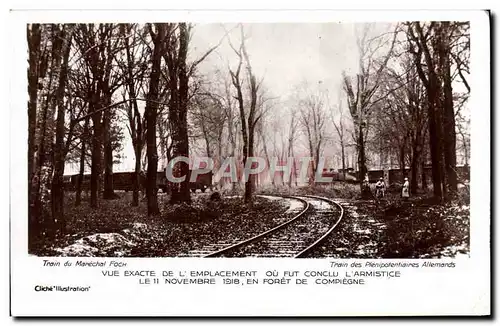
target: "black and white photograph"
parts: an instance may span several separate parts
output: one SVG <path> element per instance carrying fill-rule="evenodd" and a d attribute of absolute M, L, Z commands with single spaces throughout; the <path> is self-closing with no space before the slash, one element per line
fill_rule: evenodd
<path fill-rule="evenodd" d="M 123 8 L 93 9 L 89 5 L 74 9 L 20 7 L 9 12 L 8 72 L 10 153 L 9 183 L 10 297 L 12 317 L 66 316 L 105 317 L 235 317 L 486 316 L 491 314 L 491 172 L 490 15 L 488 11 L 277 9 L 198 9 L 180 8 L 137 9 L 123 2 Z"/>
<path fill-rule="evenodd" d="M 28 124 L 29 254 L 41 256 L 142 257 L 434 258 L 468 256 L 470 240 L 470 80 L 470 25 L 468 21 L 403 21 L 388 23 L 142 23 L 28 24 Z"/>

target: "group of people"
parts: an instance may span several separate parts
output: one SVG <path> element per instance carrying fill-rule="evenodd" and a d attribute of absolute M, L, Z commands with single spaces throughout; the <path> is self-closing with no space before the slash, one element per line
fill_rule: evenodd
<path fill-rule="evenodd" d="M 377 198 L 381 198 L 385 197 L 386 185 L 384 180 L 381 176 L 377 182 L 376 181 L 375 188 L 375 194 Z M 402 198 L 409 198 L 409 182 L 407 176 L 406 178 L 405 176 L 401 194 Z M 369 187 L 369 180 L 368 175 L 365 175 L 365 181 L 364 179 L 365 186 Z"/>

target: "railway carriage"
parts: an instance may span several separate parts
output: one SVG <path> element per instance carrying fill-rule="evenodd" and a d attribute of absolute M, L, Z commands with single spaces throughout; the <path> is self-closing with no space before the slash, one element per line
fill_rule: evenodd
<path fill-rule="evenodd" d="M 344 178 L 344 174 L 340 169 L 338 172 L 333 170 L 334 169 L 326 170 L 328 169 L 323 169 L 322 173 L 322 177 L 328 177 L 332 178 L 332 182 L 337 182 L 341 181 L 342 182 L 353 183 L 357 182 L 357 178 L 353 175 L 353 173 L 349 171 L 346 171 L 345 176 Z M 326 183 L 322 183 L 318 182 L 318 185 L 324 184 Z"/>
<path fill-rule="evenodd" d="M 134 184 L 135 172 L 115 172 L 113 175 L 113 189 L 119 191 L 132 191 L 134 188 Z M 196 192 L 199 188 L 203 193 L 208 189 L 213 189 L 212 182 L 212 172 L 209 173 L 199 174 L 194 182 L 190 182 L 189 185 L 192 192 Z M 68 191 L 76 191 L 79 175 L 75 174 L 76 175 L 70 175 L 64 176 L 64 188 Z M 157 188 L 162 190 L 164 193 L 168 192 L 168 181 L 166 177 L 165 171 L 159 171 L 157 174 Z M 85 191 L 90 189 L 90 174 L 84 174 L 81 189 Z M 144 189 L 146 184 L 146 174 L 141 172 L 140 175 L 140 189 Z M 189 172 L 192 173 L 193 169 Z"/>
<path fill-rule="evenodd" d="M 190 188 L 192 192 L 197 192 L 195 191 L 199 189 L 203 192 L 204 192 L 208 189 L 212 190 L 213 189 L 212 182 L 212 171 L 208 172 L 210 173 L 198 174 L 196 179 L 195 182 L 190 182 Z M 196 170 L 190 170 L 191 173 Z"/>

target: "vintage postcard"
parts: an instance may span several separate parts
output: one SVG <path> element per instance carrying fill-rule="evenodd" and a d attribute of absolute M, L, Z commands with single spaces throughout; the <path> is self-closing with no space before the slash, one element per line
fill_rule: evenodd
<path fill-rule="evenodd" d="M 11 141 L 11 308 L 12 316 L 424 316 L 461 315 L 486 316 L 490 314 L 490 118 L 490 16 L 486 11 L 195 11 L 17 11 L 10 12 L 12 31 L 10 83 Z"/>

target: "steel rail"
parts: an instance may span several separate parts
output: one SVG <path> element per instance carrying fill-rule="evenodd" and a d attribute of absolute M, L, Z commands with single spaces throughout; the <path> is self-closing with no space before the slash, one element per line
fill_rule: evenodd
<path fill-rule="evenodd" d="M 309 210 L 310 206 L 309 202 L 303 199 L 291 196 L 275 196 L 273 197 L 289 198 L 299 200 L 305 204 L 305 208 L 293 218 L 273 228 L 255 236 L 251 238 L 247 239 L 235 244 L 214 252 L 207 255 L 203 256 L 203 258 L 207 258 L 219 256 L 219 255 L 239 247 L 243 246 L 263 237 L 271 233 L 281 229 L 300 218 Z"/>
<path fill-rule="evenodd" d="M 344 210 L 342 206 L 338 203 L 337 203 L 330 199 L 322 197 L 316 196 L 305 195 L 301 197 L 304 197 L 322 200 L 334 205 L 338 206 L 340 209 L 340 215 L 338 219 L 331 228 L 312 244 L 297 254 L 294 258 L 301 258 L 306 254 L 312 250 L 314 248 L 320 243 L 325 240 L 327 236 L 329 236 L 340 222 L 342 219 L 344 214 Z"/>

